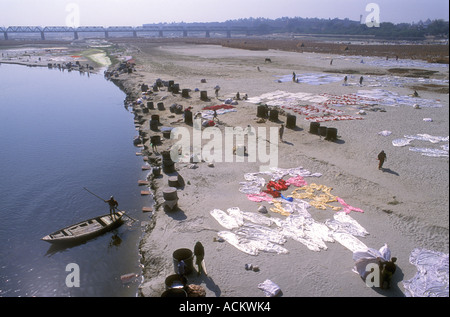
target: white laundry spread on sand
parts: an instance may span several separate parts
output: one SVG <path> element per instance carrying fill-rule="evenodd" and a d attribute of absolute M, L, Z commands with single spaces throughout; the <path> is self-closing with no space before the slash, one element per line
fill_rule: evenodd
<path fill-rule="evenodd" d="M 275 217 L 271 218 L 255 213 L 241 211 L 238 207 L 228 208 L 227 212 L 217 209 L 213 209 L 210 213 L 223 227 L 233 231 L 220 231 L 218 235 L 226 241 L 241 251 L 251 255 L 258 255 L 259 251 L 270 252 L 281 254 L 288 253 L 288 250 L 281 246 L 285 243 L 288 237 L 303 244 L 309 249 L 313 251 L 327 250 L 326 242 L 332 242 L 337 241 L 352 252 L 366 248 L 368 247 L 354 236 L 356 235 L 363 237 L 368 234 L 367 230 L 362 227 L 358 222 L 348 215 L 344 213 L 339 213 L 334 216 L 334 220 L 328 220 L 324 223 L 319 222 L 310 217 L 302 215 L 294 214 L 284 219 Z M 250 221 L 255 223 L 244 222 L 244 219 Z M 273 223 L 277 226 L 272 228 Z M 261 219 L 266 217 L 268 220 Z"/>
<path fill-rule="evenodd" d="M 281 290 L 279 286 L 270 280 L 268 279 L 262 283 L 258 284 L 258 288 L 262 290 L 264 293 L 266 297 L 273 297 L 277 296 L 280 292 Z"/>
<path fill-rule="evenodd" d="M 449 297 L 449 254 L 425 249 L 416 248 L 411 252 L 409 260 L 411 264 L 415 265 L 418 271 L 415 276 L 411 279 L 403 282 L 406 296 L 411 297 Z"/>
<path fill-rule="evenodd" d="M 436 157 L 449 157 L 449 151 L 447 150 L 443 150 L 427 148 L 410 147 L 409 149 L 410 151 L 419 152 L 423 155 L 425 156 Z"/>
<path fill-rule="evenodd" d="M 427 85 L 437 85 L 448 86 L 449 82 L 448 80 L 437 79 L 421 78 L 417 78 L 397 76 L 377 76 L 369 75 L 364 77 L 365 86 L 372 87 L 404 87 L 410 85 L 426 84 Z"/>
<path fill-rule="evenodd" d="M 269 106 L 274 106 L 282 108 L 288 111 L 292 111 L 297 114 L 306 116 L 304 120 L 311 121 L 331 121 L 363 119 L 361 116 L 345 115 L 343 111 L 336 109 L 336 107 L 347 106 L 352 106 L 358 108 L 377 110 L 379 108 L 385 111 L 383 107 L 388 106 L 405 106 L 425 108 L 430 107 L 443 107 L 442 103 L 438 100 L 421 98 L 410 96 L 404 96 L 388 90 L 378 89 L 372 89 L 370 90 L 360 90 L 356 93 L 341 95 L 334 95 L 325 93 L 317 94 L 301 92 L 295 93 L 287 92 L 279 90 L 272 92 L 249 98 L 248 102 L 256 104 L 265 104 Z"/>
<path fill-rule="evenodd" d="M 258 249 L 253 245 L 251 245 L 249 240 L 238 236 L 234 233 L 229 231 L 220 231 L 217 235 L 221 238 L 235 247 L 239 250 L 250 255 L 258 255 Z"/>
<path fill-rule="evenodd" d="M 377 135 L 388 136 L 392 134 L 392 132 L 387 130 L 384 130 L 377 133 L 379 134 Z"/>
<path fill-rule="evenodd" d="M 393 146 L 400 147 L 408 145 L 411 143 L 412 139 L 402 138 L 397 138 L 399 139 L 394 139 L 392 142 Z"/>
<path fill-rule="evenodd" d="M 333 232 L 332 236 L 335 240 L 348 249 L 353 252 L 355 252 L 365 250 L 368 248 L 364 243 L 354 236 L 348 233 L 340 232 Z"/>
<path fill-rule="evenodd" d="M 297 105 L 301 102 L 319 103 L 327 101 L 328 99 L 327 97 L 310 93 L 301 92 L 297 93 L 286 92 L 284 91 L 279 90 L 272 92 L 263 94 L 259 96 L 253 97 L 248 98 L 248 102 L 257 104 L 260 103 L 264 103 L 270 106 L 276 106 Z"/>
<path fill-rule="evenodd" d="M 304 83 L 312 85 L 321 85 L 336 82 L 343 80 L 342 76 L 331 75 L 324 73 L 305 73 L 301 74 L 296 74 L 295 78 L 298 83 Z M 287 82 L 293 82 L 293 74 L 289 75 L 275 76 L 279 78 L 275 81 L 280 83 Z"/>
<path fill-rule="evenodd" d="M 214 111 L 212 110 L 203 110 L 201 113 L 203 119 L 209 120 L 213 120 L 214 116 Z M 217 115 L 222 115 L 226 113 L 233 112 L 237 112 L 237 110 L 236 108 L 233 108 L 229 109 L 217 109 L 216 112 Z"/>
<path fill-rule="evenodd" d="M 442 142 L 449 141 L 449 136 L 445 137 L 438 136 L 434 136 L 427 134 L 419 134 L 415 135 L 405 135 L 404 137 L 409 139 L 416 140 L 424 141 L 428 141 L 432 143 L 437 143 Z"/>
<path fill-rule="evenodd" d="M 380 89 L 373 89 L 371 90 L 359 90 L 356 95 L 362 98 L 371 99 L 375 100 L 371 103 L 381 106 L 413 106 L 417 104 L 422 108 L 429 107 L 442 107 L 442 104 L 438 100 L 430 99 L 426 99 L 417 97 L 409 96 L 403 96 L 397 93 L 386 90 Z"/>
<path fill-rule="evenodd" d="M 449 142 L 449 136 L 445 137 L 438 136 L 434 136 L 427 134 L 417 134 L 415 135 L 404 135 L 404 138 L 399 138 L 392 141 L 393 146 L 400 147 L 409 145 L 413 141 L 422 141 L 429 142 L 435 144 L 442 142 Z M 449 157 L 448 143 L 441 146 L 441 149 L 422 147 L 410 147 L 409 149 L 410 151 L 419 152 L 423 155 L 427 156 L 436 157 Z"/>
<path fill-rule="evenodd" d="M 399 59 L 391 58 L 387 59 L 382 57 L 368 56 L 336 56 L 332 57 L 337 61 L 340 59 L 346 60 L 352 62 L 356 64 L 361 64 L 361 63 L 374 66 L 383 67 L 395 68 L 399 67 L 412 68 L 448 68 L 448 64 L 433 63 L 429 63 L 425 61 L 421 60 L 403 59 Z"/>
<path fill-rule="evenodd" d="M 210 211 L 210 213 L 219 223 L 220 224 L 227 229 L 231 229 L 238 228 L 240 225 L 237 219 L 236 219 L 231 215 L 228 214 L 223 211 L 218 209 L 213 209 L 215 210 Z"/>
<path fill-rule="evenodd" d="M 328 227 L 334 231 L 334 232 L 347 233 L 357 236 L 363 237 L 369 234 L 365 228 L 361 226 L 358 222 L 348 215 L 342 212 L 334 214 L 333 220 L 326 220 L 325 223 Z"/>

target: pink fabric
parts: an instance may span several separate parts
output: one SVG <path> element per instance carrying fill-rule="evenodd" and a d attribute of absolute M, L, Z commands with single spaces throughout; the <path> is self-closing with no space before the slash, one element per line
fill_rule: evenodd
<path fill-rule="evenodd" d="M 364 211 L 362 209 L 356 208 L 347 204 L 342 198 L 338 197 L 337 196 L 337 200 L 344 208 L 345 209 L 341 210 L 347 214 L 348 214 L 352 211 L 355 211 L 363 213 Z"/>
<path fill-rule="evenodd" d="M 297 187 L 302 187 L 307 185 L 307 183 L 302 176 L 299 175 L 299 176 L 289 178 L 286 182 L 286 185 L 293 185 Z"/>
<path fill-rule="evenodd" d="M 264 192 L 261 192 L 257 194 L 247 194 L 248 199 L 255 202 L 270 201 L 274 200 L 273 199 L 273 197 L 268 194 Z"/>

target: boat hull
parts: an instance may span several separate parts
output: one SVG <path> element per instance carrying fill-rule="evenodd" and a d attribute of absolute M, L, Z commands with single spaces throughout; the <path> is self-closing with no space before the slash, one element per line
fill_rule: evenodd
<path fill-rule="evenodd" d="M 118 210 L 112 217 L 108 214 L 83 221 L 73 225 L 63 228 L 41 238 L 41 240 L 54 244 L 77 243 L 85 241 L 93 238 L 111 230 L 121 225 L 123 221 L 122 219 L 124 212 Z"/>

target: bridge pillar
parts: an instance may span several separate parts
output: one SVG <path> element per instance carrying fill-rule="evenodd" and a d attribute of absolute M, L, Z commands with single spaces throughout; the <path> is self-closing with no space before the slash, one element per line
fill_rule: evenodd
<path fill-rule="evenodd" d="M 43 31 L 40 31 L 41 36 L 41 40 L 45 40 L 45 36 Z"/>
<path fill-rule="evenodd" d="M 79 38 L 78 33 L 76 30 L 74 33 L 74 40 L 78 40 Z"/>
<path fill-rule="evenodd" d="M 109 34 L 108 31 L 105 31 L 105 38 L 109 38 Z"/>
<path fill-rule="evenodd" d="M 159 32 L 159 37 L 163 37 L 163 32 L 161 29 Z"/>
<path fill-rule="evenodd" d="M 136 38 L 137 36 L 137 32 L 135 31 L 133 31 L 133 37 Z"/>
<path fill-rule="evenodd" d="M 205 36 L 206 38 L 210 38 L 210 32 L 211 31 L 207 30 Z"/>
<path fill-rule="evenodd" d="M 227 30 L 227 38 L 231 38 L 231 31 L 229 30 Z"/>
<path fill-rule="evenodd" d="M 7 40 L 8 40 L 8 36 L 6 30 L 4 33 L 4 39 Z"/>

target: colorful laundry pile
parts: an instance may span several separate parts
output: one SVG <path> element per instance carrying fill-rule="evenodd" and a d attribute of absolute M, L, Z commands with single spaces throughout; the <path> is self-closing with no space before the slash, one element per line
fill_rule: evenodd
<path fill-rule="evenodd" d="M 304 92 L 292 93 L 279 90 L 254 97 L 249 98 L 248 101 L 255 104 L 265 104 L 269 106 L 274 106 L 290 110 L 300 115 L 305 115 L 307 121 L 314 122 L 334 121 L 345 120 L 362 120 L 362 116 L 344 115 L 342 111 L 331 107 L 352 106 L 360 109 L 364 108 L 375 109 L 374 106 L 380 107 L 389 106 L 406 106 L 417 107 L 418 104 L 421 108 L 430 107 L 443 107 L 442 103 L 438 100 L 430 99 L 426 99 L 418 97 L 401 95 L 397 93 L 381 89 L 373 89 L 371 90 L 360 90 L 356 93 L 340 95 L 335 95 L 324 93 L 319 94 L 305 93 Z M 309 105 L 301 105 L 307 103 Z"/>
<path fill-rule="evenodd" d="M 214 116 L 214 112 L 215 110 L 217 115 L 222 115 L 226 113 L 233 112 L 237 112 L 237 110 L 234 106 L 225 104 L 221 104 L 223 105 L 205 106 L 205 107 L 201 109 L 203 110 L 201 113 L 203 119 L 209 120 L 213 120 Z"/>
<path fill-rule="evenodd" d="M 267 185 L 267 189 L 262 191 L 264 192 L 268 194 L 269 194 L 275 198 L 277 198 L 281 196 L 281 195 L 280 191 L 285 190 L 289 187 L 283 179 L 280 180 L 275 182 L 276 181 L 270 181 Z"/>
<path fill-rule="evenodd" d="M 201 109 L 206 110 L 212 110 L 212 111 L 216 110 L 217 112 L 217 110 L 226 109 L 234 109 L 235 107 L 231 105 L 223 104 L 222 105 L 206 106 Z"/>
<path fill-rule="evenodd" d="M 291 110 L 295 113 L 306 116 L 305 120 L 313 122 L 335 121 L 344 120 L 360 120 L 364 118 L 360 116 L 344 115 L 343 111 L 329 107 L 328 104 L 333 104 L 327 101 L 318 105 L 282 105 L 281 108 L 287 110 Z"/>
<path fill-rule="evenodd" d="M 268 202 L 274 206 L 269 210 L 285 216 L 288 216 L 294 213 L 304 214 L 304 206 L 310 206 L 324 210 L 328 208 L 337 211 L 342 211 L 347 214 L 352 211 L 363 212 L 363 210 L 349 205 L 343 199 L 331 194 L 332 188 L 324 185 L 320 185 L 313 183 L 308 185 L 304 177 L 320 177 L 321 173 L 312 173 L 300 167 L 299 168 L 287 169 L 275 168 L 268 172 L 254 173 L 246 173 L 244 177 L 246 181 L 241 183 L 240 192 L 245 193 L 248 199 L 255 202 Z M 337 201 L 341 206 L 334 206 L 329 204 Z M 270 181 L 266 182 L 263 176 L 270 176 Z M 282 179 L 287 175 L 292 176 L 286 180 Z M 295 187 L 289 194 L 287 189 Z"/>
<path fill-rule="evenodd" d="M 358 222 L 348 215 L 352 211 L 364 212 L 362 210 L 349 205 L 342 199 L 330 193 L 333 188 L 313 183 L 308 184 L 305 178 L 310 177 L 320 177 L 321 173 L 313 173 L 301 167 L 288 169 L 274 168 L 267 172 L 251 173 L 244 174 L 245 181 L 240 183 L 240 192 L 246 194 L 248 199 L 255 202 L 267 202 L 272 205 L 270 211 L 285 216 L 285 218 L 269 217 L 258 212 L 250 212 L 242 211 L 237 207 L 230 208 L 225 211 L 217 209 L 210 211 L 211 216 L 228 231 L 219 231 L 218 236 L 243 252 L 256 256 L 260 251 L 282 254 L 289 252 L 282 246 L 288 238 L 300 242 L 312 251 L 327 250 L 327 243 L 337 242 L 352 251 L 366 249 L 366 245 L 356 237 L 365 237 L 368 233 Z M 341 211 L 323 223 L 314 220 L 308 209 L 312 207 Z M 340 206 L 329 205 L 334 202 L 339 203 Z"/>
<path fill-rule="evenodd" d="M 360 116 L 346 115 L 334 115 L 332 116 L 326 115 L 322 116 L 310 116 L 305 118 L 306 121 L 313 122 L 322 122 L 335 121 L 354 120 L 363 120 L 364 118 Z"/>

